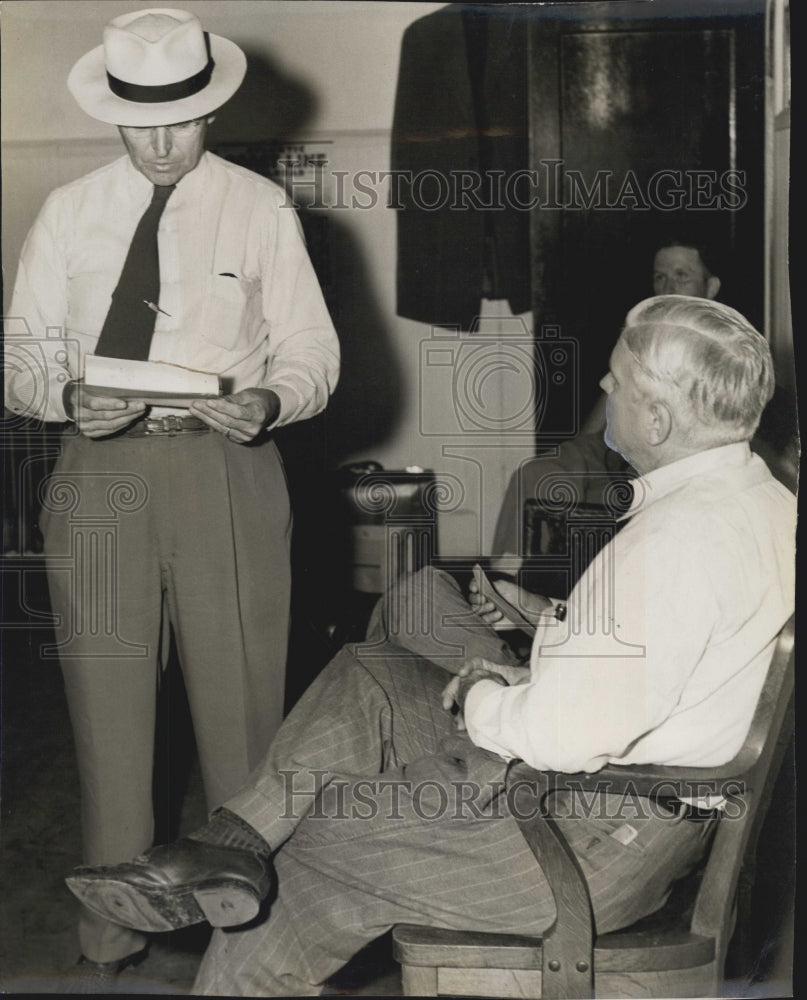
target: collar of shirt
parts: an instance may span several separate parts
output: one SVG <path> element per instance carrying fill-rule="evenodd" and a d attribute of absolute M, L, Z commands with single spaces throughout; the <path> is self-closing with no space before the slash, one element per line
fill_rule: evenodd
<path fill-rule="evenodd" d="M 171 208 L 183 203 L 197 201 L 200 205 L 206 186 L 206 180 L 210 167 L 210 153 L 205 151 L 194 169 L 183 176 L 176 185 L 176 189 L 166 206 L 166 212 Z M 151 198 L 154 185 L 133 164 L 127 154 L 127 169 L 128 187 L 133 203 L 142 202 L 145 209 Z"/>
<path fill-rule="evenodd" d="M 755 459 L 746 440 L 703 451 L 657 469 L 632 481 L 634 495 L 630 508 L 617 519 L 627 519 L 668 495 L 685 483 L 695 478 L 702 480 L 714 475 L 716 471 L 737 468 L 755 463 Z M 765 474 L 766 468 L 760 460 L 760 474 Z"/>

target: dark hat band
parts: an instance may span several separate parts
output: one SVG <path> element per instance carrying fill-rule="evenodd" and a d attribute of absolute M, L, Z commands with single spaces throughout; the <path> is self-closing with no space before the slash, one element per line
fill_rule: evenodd
<path fill-rule="evenodd" d="M 209 84 L 215 63 L 210 55 L 206 66 L 198 73 L 186 79 L 163 85 L 140 85 L 121 80 L 107 72 L 107 78 L 110 89 L 115 95 L 125 100 L 146 104 L 171 102 L 192 96 L 200 92 Z"/>

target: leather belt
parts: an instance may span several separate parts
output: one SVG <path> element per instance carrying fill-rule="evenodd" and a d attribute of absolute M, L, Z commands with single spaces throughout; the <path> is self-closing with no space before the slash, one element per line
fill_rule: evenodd
<path fill-rule="evenodd" d="M 122 436 L 133 437 L 146 437 L 162 435 L 174 436 L 187 433 L 201 433 L 208 432 L 211 428 L 199 418 L 189 415 L 168 414 L 160 417 L 148 416 L 138 421 L 122 432 Z"/>

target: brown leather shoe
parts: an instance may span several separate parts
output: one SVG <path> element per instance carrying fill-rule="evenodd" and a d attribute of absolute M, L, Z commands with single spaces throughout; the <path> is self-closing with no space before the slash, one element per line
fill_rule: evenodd
<path fill-rule="evenodd" d="M 128 863 L 110 866 L 78 867 L 66 881 L 69 889 L 89 909 L 111 921 L 137 930 L 159 932 L 181 928 L 206 920 L 214 927 L 238 926 L 253 919 L 272 885 L 272 875 L 267 858 L 260 858 L 253 852 L 231 847 L 224 847 L 186 838 L 167 845 L 156 846 Z"/>

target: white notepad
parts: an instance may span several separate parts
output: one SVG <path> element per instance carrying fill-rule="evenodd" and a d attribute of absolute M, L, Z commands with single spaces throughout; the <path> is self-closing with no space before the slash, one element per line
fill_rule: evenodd
<path fill-rule="evenodd" d="M 156 405 L 182 407 L 187 407 L 192 400 L 221 395 L 220 379 L 217 374 L 203 372 L 164 362 L 137 361 L 99 356 L 88 354 L 84 360 L 84 388 L 88 393 L 125 399 L 142 399 Z"/>

